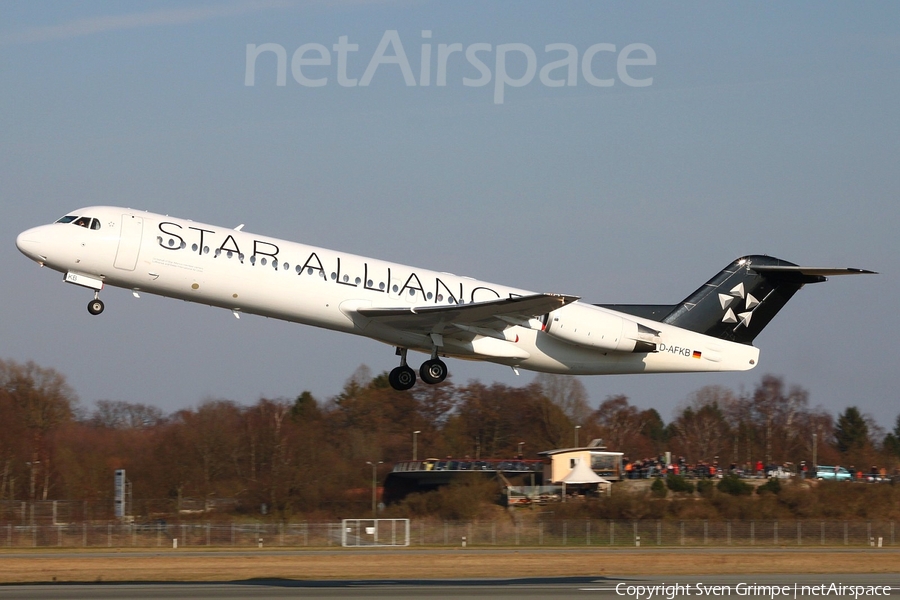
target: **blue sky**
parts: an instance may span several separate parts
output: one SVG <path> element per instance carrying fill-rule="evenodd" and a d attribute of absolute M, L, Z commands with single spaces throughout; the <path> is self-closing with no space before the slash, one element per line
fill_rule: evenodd
<path fill-rule="evenodd" d="M 6 248 L 2 265 L 0 357 L 53 367 L 66 375 L 86 406 L 99 399 L 152 403 L 170 411 L 213 397 L 252 402 L 261 397 L 293 397 L 307 389 L 323 400 L 337 393 L 356 367 L 365 363 L 376 373 L 396 366 L 392 349 L 368 340 L 257 318 L 235 319 L 226 311 L 109 289 L 103 317 L 90 317 L 84 307 L 91 294 L 30 263 L 14 249 L 15 234 L 89 204 L 123 205 L 224 225 L 246 224 L 245 230 L 541 291 L 576 294 L 594 302 L 676 303 L 740 254 L 763 253 L 812 266 L 850 266 L 878 270 L 878 277 L 840 278 L 802 290 L 758 339 L 761 366 L 745 374 L 583 377 L 593 403 L 623 393 L 641 407 L 656 406 L 666 420 L 689 393 L 708 383 L 748 390 L 767 372 L 810 390 L 812 401 L 835 413 L 854 403 L 890 428 L 900 409 L 894 341 L 900 332 L 890 304 L 898 296 L 900 151 L 900 7 L 887 3 L 603 3 L 366 1 L 316 2 L 262 0 L 238 2 L 7 2 L 0 5 L 0 200 L 6 211 L 0 229 Z M 286 85 L 277 86 L 274 53 L 258 58 L 254 85 L 245 85 L 247 44 L 278 44 L 290 56 L 305 43 L 332 49 L 342 36 L 360 49 L 347 55 L 347 76 L 360 80 L 385 33 L 395 31 L 418 81 L 423 44 L 429 44 L 435 62 L 439 44 L 490 45 L 480 56 L 493 73 L 488 86 L 465 86 L 480 73 L 459 51 L 448 59 L 446 86 L 422 85 L 407 86 L 398 64 L 381 64 L 367 86 L 340 86 L 336 51 L 330 65 L 301 67 L 306 75 L 328 81 L 315 89 L 296 82 L 288 66 Z M 547 44 L 569 44 L 579 52 L 576 86 L 549 87 L 538 76 L 522 87 L 504 86 L 502 103 L 496 103 L 497 47 L 509 43 L 533 49 L 537 70 L 564 55 L 545 51 Z M 451 374 L 458 383 L 474 378 L 520 386 L 532 378 L 497 365 L 450 361 Z M 629 67 L 628 73 L 653 84 L 631 87 L 617 74 L 617 53 L 632 43 L 652 48 L 656 64 Z M 604 88 L 587 83 L 579 59 L 594 44 L 612 44 L 616 52 L 597 52 L 591 74 L 615 82 Z M 510 50 L 505 65 L 511 79 L 526 74 L 525 53 Z"/>

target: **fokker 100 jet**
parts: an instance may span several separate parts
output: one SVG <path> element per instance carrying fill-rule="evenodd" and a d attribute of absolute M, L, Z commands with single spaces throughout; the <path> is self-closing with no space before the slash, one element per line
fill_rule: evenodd
<path fill-rule="evenodd" d="M 768 256 L 752 255 L 735 260 L 680 303 L 671 305 L 618 305 L 586 303 L 571 295 L 540 293 L 243 232 L 243 226 L 229 228 L 119 207 L 98 206 L 76 210 L 53 223 L 29 229 L 17 237 L 17 248 L 29 258 L 64 274 L 64 281 L 94 290 L 87 310 L 97 316 L 105 307 L 98 294 L 107 285 L 200 303 L 230 310 L 234 315 L 253 314 L 370 337 L 395 347 L 401 363 L 388 376 L 393 388 L 406 391 L 416 383 L 416 373 L 407 363 L 408 349 L 431 355 L 417 371 L 424 382 L 437 385 L 448 373 L 443 357 L 483 360 L 534 371 L 575 375 L 750 370 L 758 363 L 759 351 L 751 342 L 804 284 L 820 282 L 832 275 L 873 273 L 862 269 L 803 267 Z"/>

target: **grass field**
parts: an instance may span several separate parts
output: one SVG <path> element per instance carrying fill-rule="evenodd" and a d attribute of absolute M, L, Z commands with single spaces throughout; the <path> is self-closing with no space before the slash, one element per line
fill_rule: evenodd
<path fill-rule="evenodd" d="M 20 551 L 0 553 L 0 583 L 130 581 L 235 581 L 263 578 L 315 580 L 334 579 L 374 580 L 415 579 L 494 578 L 632 575 L 674 575 L 800 573 L 814 574 L 841 573 L 900 573 L 900 551 L 891 549 L 853 550 L 777 550 L 754 551 L 666 550 L 554 550 L 522 548 L 489 550 L 397 550 L 375 552 L 367 550 L 325 552 L 301 550 L 275 553 L 170 551 L 156 553 L 140 552 L 43 551 L 30 553 Z"/>

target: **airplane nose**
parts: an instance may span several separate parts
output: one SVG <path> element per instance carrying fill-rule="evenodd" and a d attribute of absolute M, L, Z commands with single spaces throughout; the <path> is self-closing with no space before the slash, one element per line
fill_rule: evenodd
<path fill-rule="evenodd" d="M 40 262 L 45 261 L 47 257 L 41 254 L 41 243 L 38 228 L 32 228 L 19 234 L 16 239 L 16 246 L 22 253 L 33 260 Z"/>

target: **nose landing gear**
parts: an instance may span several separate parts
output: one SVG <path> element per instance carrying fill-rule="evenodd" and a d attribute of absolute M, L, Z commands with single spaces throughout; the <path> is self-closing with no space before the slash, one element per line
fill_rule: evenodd
<path fill-rule="evenodd" d="M 94 299 L 90 302 L 88 304 L 87 308 L 89 313 L 93 315 L 98 315 L 103 312 L 105 306 L 103 302 L 99 299 L 99 291 L 95 291 Z"/>

